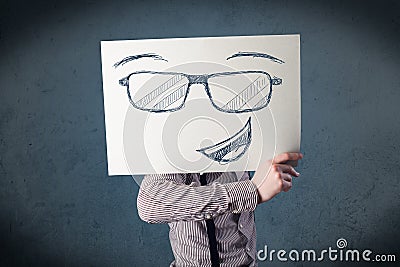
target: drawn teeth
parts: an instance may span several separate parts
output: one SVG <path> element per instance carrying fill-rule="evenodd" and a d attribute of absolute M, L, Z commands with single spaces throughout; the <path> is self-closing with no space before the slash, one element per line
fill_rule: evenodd
<path fill-rule="evenodd" d="M 219 162 L 221 164 L 225 164 L 230 162 L 235 161 L 242 157 L 247 150 L 251 142 L 251 116 L 246 123 L 243 128 L 242 128 L 235 134 L 231 137 L 220 142 L 214 145 L 205 147 L 197 150 L 196 151 L 201 153 L 212 160 Z M 226 157 L 229 153 L 234 152 L 238 152 L 236 151 L 241 151 L 237 155 L 230 157 Z"/>

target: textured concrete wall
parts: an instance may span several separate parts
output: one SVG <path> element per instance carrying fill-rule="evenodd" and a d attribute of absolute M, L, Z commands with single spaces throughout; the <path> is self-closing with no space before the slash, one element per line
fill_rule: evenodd
<path fill-rule="evenodd" d="M 169 244 L 167 225 L 149 225 L 139 219 L 136 209 L 137 186 L 131 177 L 108 177 L 107 173 L 99 40 L 235 35 L 301 33 L 302 109 L 302 147 L 305 157 L 298 169 L 302 175 L 295 183 L 292 191 L 258 207 L 256 213 L 259 250 L 266 245 L 271 249 L 323 249 L 335 245 L 339 237 L 346 238 L 349 247 L 363 249 L 367 248 L 380 253 L 396 253 L 399 261 L 400 217 L 399 171 L 400 121 L 399 115 L 400 85 L 399 4 L 386 1 L 373 2 L 359 1 L 280 1 L 53 1 L 2 1 L 0 5 L 0 235 L 0 265 L 7 266 L 165 266 L 173 259 Z M 348 266 L 343 262 L 326 262 L 327 266 Z M 301 262 L 282 264 L 286 266 L 310 265 Z M 269 266 L 280 266 L 275 260 Z"/>

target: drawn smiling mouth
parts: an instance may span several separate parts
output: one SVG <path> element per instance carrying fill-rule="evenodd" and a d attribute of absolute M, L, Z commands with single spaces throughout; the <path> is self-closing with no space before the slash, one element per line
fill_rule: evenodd
<path fill-rule="evenodd" d="M 251 141 L 251 118 L 250 116 L 245 125 L 239 131 L 229 138 L 222 141 L 214 145 L 213 145 L 198 149 L 196 151 L 201 153 L 210 159 L 217 162 L 221 164 L 225 164 L 237 160 L 243 156 L 249 148 Z"/>

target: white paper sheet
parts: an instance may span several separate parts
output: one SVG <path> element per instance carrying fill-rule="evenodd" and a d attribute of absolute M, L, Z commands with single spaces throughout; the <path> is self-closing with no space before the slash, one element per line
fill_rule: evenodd
<path fill-rule="evenodd" d="M 101 41 L 101 48 L 108 166 L 109 175 L 129 175 L 159 173 L 186 173 L 255 170 L 260 163 L 271 158 L 278 153 L 289 151 L 299 151 L 300 143 L 300 35 L 274 35 L 272 36 L 250 36 L 164 39 L 113 41 Z"/>

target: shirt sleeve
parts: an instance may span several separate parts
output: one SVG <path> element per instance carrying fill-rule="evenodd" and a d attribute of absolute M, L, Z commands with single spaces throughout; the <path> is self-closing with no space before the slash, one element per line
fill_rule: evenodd
<path fill-rule="evenodd" d="M 254 210 L 257 205 L 258 195 L 256 186 L 249 180 L 226 183 L 213 182 L 209 185 L 203 186 L 195 186 L 193 182 L 190 185 L 186 184 L 187 174 L 164 174 L 160 175 L 149 175 L 145 176 L 140 187 L 137 202 L 137 207 L 140 218 L 149 223 L 165 223 L 178 221 L 202 220 L 211 218 L 227 212 L 237 213 Z"/>

